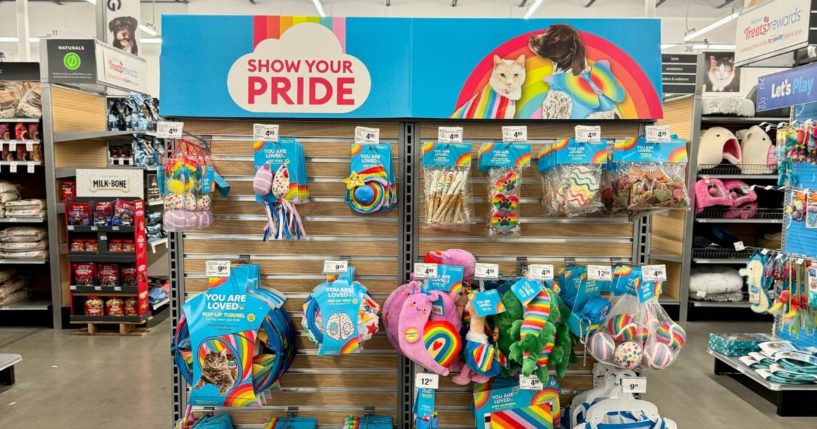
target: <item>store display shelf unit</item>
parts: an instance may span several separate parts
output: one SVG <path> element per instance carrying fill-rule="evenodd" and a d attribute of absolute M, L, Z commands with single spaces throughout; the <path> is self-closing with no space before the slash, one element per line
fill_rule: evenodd
<path fill-rule="evenodd" d="M 0 217 L 0 224 L 5 223 L 42 223 L 46 222 L 46 217 Z"/>
<path fill-rule="evenodd" d="M 0 305 L 0 311 L 45 311 L 51 309 L 51 304 L 50 300 L 41 299 L 35 298 L 30 298 L 16 303 L 4 305 Z"/>
<path fill-rule="evenodd" d="M 789 117 L 777 117 L 755 116 L 751 117 L 729 116 L 720 116 L 710 115 L 708 116 L 701 116 L 699 120 L 703 123 L 712 124 L 743 124 L 752 125 L 764 123 L 764 122 L 774 124 L 782 122 L 789 122 Z"/>
<path fill-rule="evenodd" d="M 21 355 L 17 354 L 0 354 L 0 385 L 9 386 L 13 385 L 15 382 L 15 365 L 23 360 Z"/>

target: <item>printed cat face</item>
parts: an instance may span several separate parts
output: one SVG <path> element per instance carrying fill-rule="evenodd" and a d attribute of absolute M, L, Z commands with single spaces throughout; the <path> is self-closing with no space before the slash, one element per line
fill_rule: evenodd
<path fill-rule="evenodd" d="M 715 79 L 723 81 L 730 81 L 734 76 L 735 71 L 733 61 L 731 58 L 726 57 L 718 58 L 714 56 L 710 56 L 710 69 L 709 73 L 713 75 Z"/>
<path fill-rule="evenodd" d="M 226 369 L 228 365 L 228 358 L 227 351 L 228 350 L 224 349 L 220 352 L 214 351 L 208 352 L 205 358 L 204 363 L 204 367 L 211 368 L 222 369 Z"/>
<path fill-rule="evenodd" d="M 493 56 L 494 65 L 490 80 L 490 85 L 494 91 L 503 96 L 515 101 L 521 99 L 521 89 L 526 77 L 525 62 L 525 56 L 521 55 L 514 60 L 503 59 L 496 55 Z"/>

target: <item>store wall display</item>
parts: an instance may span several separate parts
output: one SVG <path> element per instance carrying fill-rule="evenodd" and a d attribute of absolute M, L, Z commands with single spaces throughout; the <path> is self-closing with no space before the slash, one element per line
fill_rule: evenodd
<path fill-rule="evenodd" d="M 662 117 L 658 21 L 585 19 L 552 20 L 470 19 L 330 18 L 275 16 L 164 16 L 162 27 L 167 41 L 162 50 L 161 97 L 165 115 L 184 117 L 274 117 L 439 118 L 486 119 L 589 119 L 596 118 L 653 119 Z M 218 66 L 200 70 L 195 80 L 172 64 L 198 64 L 204 61 Z M 205 28 L 222 28 L 228 37 L 211 33 Z M 374 43 L 368 35 L 375 31 L 382 36 Z M 198 88 L 209 87 L 206 99 Z M 476 33 L 485 35 L 476 40 L 468 36 Z M 442 67 L 427 67 L 431 64 L 446 64 Z"/>

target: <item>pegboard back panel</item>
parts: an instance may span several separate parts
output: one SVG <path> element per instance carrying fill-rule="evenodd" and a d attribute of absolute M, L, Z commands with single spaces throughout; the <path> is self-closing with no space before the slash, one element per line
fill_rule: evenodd
<path fill-rule="evenodd" d="M 309 240 L 261 242 L 266 219 L 263 206 L 256 203 L 252 185 L 254 170 L 252 158 L 252 121 L 194 121 L 185 121 L 185 131 L 204 138 L 210 144 L 212 158 L 218 171 L 232 186 L 228 198 L 216 198 L 213 205 L 214 223 L 209 228 L 183 233 L 185 291 L 188 298 L 207 289 L 205 261 L 213 259 L 246 259 L 261 266 L 262 285 L 280 290 L 287 295 L 286 307 L 300 329 L 304 303 L 310 291 L 325 278 L 322 274 L 323 260 L 346 258 L 356 269 L 356 278 L 367 287 L 375 300 L 382 303 L 387 295 L 399 282 L 399 224 L 398 211 L 365 216 L 354 213 L 344 202 L 345 186 L 341 180 L 349 175 L 350 152 L 355 126 L 380 127 L 382 141 L 392 144 L 393 160 L 399 183 L 402 174 L 399 170 L 398 123 L 376 123 L 278 122 L 281 136 L 294 136 L 303 146 L 312 201 L 298 206 Z M 399 368 L 401 360 L 381 331 L 365 344 L 362 353 L 345 356 L 317 356 L 317 347 L 302 333 L 297 340 L 298 354 L 291 369 L 281 380 L 282 391 L 277 393 L 260 409 L 225 409 L 241 424 L 259 424 L 274 416 L 285 416 L 289 407 L 298 407 L 300 415 L 317 417 L 320 427 L 340 427 L 349 414 L 361 414 L 366 407 L 374 407 L 377 414 L 397 417 L 400 403 Z"/>
<path fill-rule="evenodd" d="M 486 214 L 488 210 L 487 176 L 477 171 L 477 151 L 482 143 L 502 140 L 501 124 L 494 122 L 449 124 L 423 123 L 420 127 L 420 143 L 437 139 L 439 125 L 463 127 L 464 141 L 473 143 L 471 187 L 475 223 L 466 230 L 453 232 L 423 227 L 419 227 L 418 259 L 429 250 L 453 248 L 465 249 L 474 254 L 479 262 L 497 263 L 503 276 L 518 276 L 518 260 L 523 257 L 529 263 L 552 263 L 556 269 L 563 266 L 567 257 L 581 263 L 609 263 L 613 261 L 630 262 L 633 256 L 634 225 L 627 218 L 550 218 L 543 215 L 541 182 L 537 167 L 536 154 L 546 145 L 555 140 L 575 136 L 574 124 L 528 124 L 528 139 L 533 147 L 533 163 L 523 172 L 520 193 L 521 237 L 493 239 L 486 235 Z M 447 428 L 474 427 L 473 412 L 473 394 L 470 386 L 457 386 L 447 378 L 441 378 L 441 386 L 436 395 L 436 405 L 439 411 L 441 426 Z M 578 392 L 592 388 L 592 371 L 593 360 L 580 358 L 579 362 L 571 365 L 566 377 L 559 380 L 562 390 L 561 401 L 566 404 Z M 639 123 L 602 125 L 602 138 L 613 139 L 639 136 Z M 421 200 L 419 213 L 421 225 L 423 221 L 423 205 Z M 419 194 L 422 200 L 424 183 L 421 176 Z M 415 162 L 421 170 L 422 165 L 419 155 Z M 577 351 L 581 354 L 582 347 L 578 344 Z"/>

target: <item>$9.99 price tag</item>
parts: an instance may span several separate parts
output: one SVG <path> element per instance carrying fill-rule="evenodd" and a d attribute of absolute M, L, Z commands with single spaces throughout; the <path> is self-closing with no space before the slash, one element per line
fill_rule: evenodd
<path fill-rule="evenodd" d="M 206 277 L 230 277 L 230 272 L 231 266 L 229 260 L 207 260 L 206 263 Z"/>
<path fill-rule="evenodd" d="M 415 386 L 418 388 L 430 389 L 434 390 L 438 389 L 439 385 L 439 375 L 432 373 L 417 373 L 415 377 Z"/>
<path fill-rule="evenodd" d="M 646 393 L 647 389 L 647 381 L 646 377 L 628 377 L 626 378 L 622 378 L 621 382 L 622 392 L 625 393 Z"/>
<path fill-rule="evenodd" d="M 324 265 L 323 271 L 325 274 L 336 273 L 343 273 L 347 272 L 348 268 L 348 261 L 344 260 L 325 260 Z"/>

